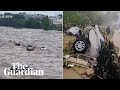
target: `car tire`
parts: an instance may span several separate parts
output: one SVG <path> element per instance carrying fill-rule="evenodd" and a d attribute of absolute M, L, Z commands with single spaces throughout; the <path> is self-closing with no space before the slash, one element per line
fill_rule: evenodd
<path fill-rule="evenodd" d="M 78 53 L 86 53 L 84 52 L 88 49 L 86 41 L 82 39 L 78 39 L 80 40 L 76 40 L 73 44 L 73 50 Z"/>

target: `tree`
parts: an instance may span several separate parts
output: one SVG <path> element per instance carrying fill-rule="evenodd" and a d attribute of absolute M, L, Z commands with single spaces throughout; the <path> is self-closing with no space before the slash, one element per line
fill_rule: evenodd
<path fill-rule="evenodd" d="M 77 12 L 79 11 L 66 11 L 62 14 L 64 14 L 63 18 L 64 16 L 63 20 L 64 19 L 63 21 L 64 25 L 64 29 L 68 29 L 70 27 L 78 25 L 84 25 L 89 23 L 89 19 L 88 16 L 82 15 L 84 14 Z"/>
<path fill-rule="evenodd" d="M 47 15 L 46 17 L 42 18 L 41 23 L 41 27 L 44 29 L 48 30 L 50 25 L 50 21 Z"/>
<path fill-rule="evenodd" d="M 96 24 L 100 25 L 102 22 L 102 18 L 104 14 L 100 11 L 79 11 L 79 13 L 81 13 L 85 15 L 86 17 L 87 15 L 89 19 L 91 23 L 92 24 Z"/>
<path fill-rule="evenodd" d="M 50 21 L 48 17 L 48 16 L 42 18 L 42 19 L 30 17 L 26 19 L 24 15 L 25 13 L 14 14 L 10 13 L 5 13 L 4 15 L 3 13 L 3 17 L 5 15 L 11 15 L 14 17 L 10 18 L 0 18 L 0 25 L 3 26 L 9 26 L 17 28 L 42 28 L 46 30 L 54 29 L 55 30 L 60 30 L 63 28 L 59 25 L 55 25 L 51 22 Z M 61 17 L 61 14 L 58 16 Z"/>

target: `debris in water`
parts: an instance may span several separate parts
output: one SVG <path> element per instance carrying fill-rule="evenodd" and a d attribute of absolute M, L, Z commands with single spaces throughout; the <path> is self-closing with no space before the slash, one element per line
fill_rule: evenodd
<path fill-rule="evenodd" d="M 18 42 L 15 42 L 16 47 L 17 46 L 20 46 L 22 44 Z"/>
<path fill-rule="evenodd" d="M 46 47 L 40 47 L 40 49 L 46 49 Z"/>
<path fill-rule="evenodd" d="M 28 45 L 27 47 L 27 51 L 33 51 L 34 50 L 34 46 L 32 45 Z"/>

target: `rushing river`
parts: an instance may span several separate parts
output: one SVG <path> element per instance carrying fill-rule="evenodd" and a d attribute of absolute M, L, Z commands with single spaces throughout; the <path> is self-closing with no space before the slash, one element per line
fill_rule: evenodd
<path fill-rule="evenodd" d="M 28 29 L 24 28 L 22 29 L 18 29 L 10 27 L 0 27 L 0 79 L 61 79 L 62 77 L 62 31 L 54 31 L 56 30 L 45 31 L 41 29 Z M 18 62 L 22 64 L 25 64 L 34 69 L 39 70 L 44 70 L 44 76 L 33 76 L 35 75 L 29 76 L 12 76 L 4 75 L 4 70 L 5 68 L 9 68 L 11 65 L 11 63 L 16 63 Z M 31 45 L 35 46 L 35 49 L 32 51 L 27 51 L 25 46 L 16 46 L 12 43 L 15 42 L 19 42 L 25 45 Z M 47 49 L 40 49 L 40 47 L 44 47 Z"/>

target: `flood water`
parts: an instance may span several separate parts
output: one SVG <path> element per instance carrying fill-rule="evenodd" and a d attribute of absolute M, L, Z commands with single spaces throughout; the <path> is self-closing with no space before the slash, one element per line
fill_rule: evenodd
<path fill-rule="evenodd" d="M 24 28 L 22 29 L 18 29 L 10 27 L 2 27 L 1 25 L 0 30 L 0 79 L 61 79 L 62 77 L 62 31 L 54 31 L 56 30 L 45 31 L 41 29 L 28 29 Z M 6 68 L 10 68 L 11 64 L 12 63 L 16 63 L 18 62 L 22 64 L 25 64 L 32 68 L 36 70 L 44 70 L 44 76 L 18 76 L 4 75 L 4 69 Z M 27 51 L 25 45 L 32 45 L 36 48 L 32 51 Z M 14 42 L 19 42 L 23 44 L 23 46 L 15 46 Z M 40 49 L 40 47 L 44 47 L 47 49 Z"/>

